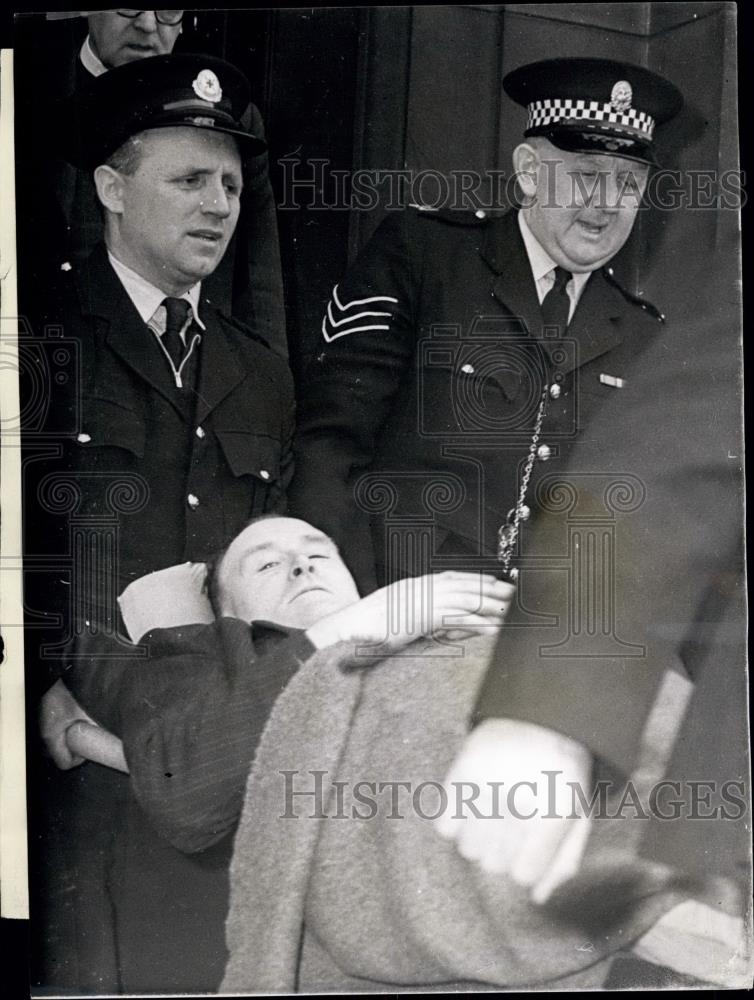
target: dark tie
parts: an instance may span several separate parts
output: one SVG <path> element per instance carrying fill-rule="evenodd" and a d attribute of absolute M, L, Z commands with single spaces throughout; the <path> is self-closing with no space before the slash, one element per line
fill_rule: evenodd
<path fill-rule="evenodd" d="M 172 360 L 176 370 L 179 370 L 186 352 L 186 348 L 180 334 L 186 321 L 189 309 L 189 304 L 187 300 L 173 297 L 169 297 L 163 300 L 166 311 L 166 327 L 162 338 L 162 342 Z"/>
<path fill-rule="evenodd" d="M 565 287 L 572 278 L 572 274 L 559 266 L 554 269 L 555 279 L 554 284 L 545 296 L 541 305 L 543 327 L 557 328 L 557 336 L 562 336 L 567 329 L 570 306 L 570 300 Z"/>

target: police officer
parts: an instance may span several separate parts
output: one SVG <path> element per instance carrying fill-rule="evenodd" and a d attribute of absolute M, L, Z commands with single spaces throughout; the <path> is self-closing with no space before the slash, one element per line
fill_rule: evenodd
<path fill-rule="evenodd" d="M 34 121 L 40 113 L 50 124 L 50 132 L 42 137 L 38 128 L 18 128 L 20 194 L 29 186 L 28 212 L 19 220 L 20 299 L 23 312 L 34 317 L 36 289 L 56 281 L 61 266 L 85 259 L 102 237 L 102 220 L 90 174 L 71 165 L 64 157 L 68 141 L 65 128 L 56 136 L 56 125 L 66 122 L 57 104 L 50 110 L 52 99 L 87 90 L 98 77 L 119 66 L 172 52 L 183 31 L 184 11 L 109 10 L 86 14 L 88 32 L 74 59 L 64 65 L 52 57 L 41 68 L 35 46 L 33 67 L 27 67 L 32 40 L 21 34 L 16 45 L 19 74 L 16 98 L 20 121 Z M 268 172 L 267 148 L 260 147 L 254 155 L 246 158 L 246 193 L 243 210 L 229 251 L 204 287 L 215 303 L 255 329 L 284 359 L 288 357 L 276 209 Z M 252 133 L 264 138 L 264 128 L 260 112 L 252 102 L 243 111 L 243 123 Z M 37 142 L 44 143 L 32 152 L 28 145 Z M 40 247 L 40 231 L 45 233 L 44 245 Z"/>
<path fill-rule="evenodd" d="M 558 461 L 600 397 L 617 389 L 625 364 L 655 338 L 664 319 L 656 308 L 621 285 L 609 263 L 630 235 L 654 159 L 654 127 L 679 112 L 682 100 L 674 85 L 644 68 L 602 59 L 556 59 L 520 67 L 503 80 L 507 95 L 528 109 L 527 129 L 512 158 L 522 195 L 522 207 L 501 216 L 410 210 L 388 216 L 333 293 L 323 320 L 321 346 L 302 387 L 291 506 L 336 539 L 363 590 L 394 577 L 457 566 L 491 568 L 498 555 L 509 570 L 519 535 L 533 509 L 536 482 L 546 464 Z"/>
<path fill-rule="evenodd" d="M 91 172 L 103 213 L 105 240 L 84 263 L 69 266 L 63 302 L 49 308 L 64 336 L 49 343 L 52 362 L 67 352 L 75 362 L 50 380 L 43 427 L 27 427 L 25 461 L 26 558 L 72 564 L 67 587 L 59 571 L 45 576 L 44 586 L 27 589 L 27 602 L 37 611 L 62 613 L 73 634 L 116 631 L 114 598 L 131 579 L 176 562 L 204 559 L 236 534 L 252 515 L 283 510 L 291 468 L 294 390 L 288 366 L 256 333 L 216 307 L 204 293 L 204 281 L 218 268 L 239 220 L 245 161 L 265 148 L 240 120 L 249 100 L 248 82 L 238 70 L 217 58 L 185 54 L 156 56 L 103 73 L 76 103 L 77 165 Z M 158 839 L 132 797 L 127 776 L 86 763 L 69 773 L 35 774 L 48 783 L 32 816 L 36 854 L 33 916 L 42 960 L 34 982 L 75 991 L 214 988 L 223 970 L 227 843 L 197 864 Z M 42 644 L 71 637 L 29 630 L 26 660 L 36 672 Z M 97 683 L 108 689 L 108 663 L 103 659 Z M 39 399 L 23 411 L 29 421 L 39 409 Z"/>

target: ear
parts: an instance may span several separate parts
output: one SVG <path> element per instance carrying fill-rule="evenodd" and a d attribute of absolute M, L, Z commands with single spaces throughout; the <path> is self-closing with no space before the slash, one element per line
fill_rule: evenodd
<path fill-rule="evenodd" d="M 94 172 L 94 180 L 98 197 L 104 208 L 109 211 L 116 214 L 122 214 L 125 183 L 125 179 L 120 172 L 107 165 L 99 165 Z"/>
<path fill-rule="evenodd" d="M 517 145 L 513 153 L 513 158 L 514 175 L 525 198 L 530 199 L 536 195 L 540 162 L 539 154 L 534 147 L 526 143 Z"/>

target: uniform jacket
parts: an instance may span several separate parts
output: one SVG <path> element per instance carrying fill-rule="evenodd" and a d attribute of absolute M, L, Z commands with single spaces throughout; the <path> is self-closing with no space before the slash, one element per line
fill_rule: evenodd
<path fill-rule="evenodd" d="M 293 419 L 292 380 L 286 364 L 247 329 L 202 301 L 199 313 L 207 327 L 199 346 L 197 389 L 178 390 L 155 338 L 140 318 L 100 247 L 85 265 L 70 273 L 68 294 L 56 317 L 60 326 L 45 339 L 32 338 L 28 344 L 34 358 L 44 365 L 51 385 L 49 407 L 34 427 L 27 424 L 27 499 L 33 506 L 36 489 L 48 482 L 36 504 L 35 528 L 27 532 L 27 553 L 33 554 L 54 538 L 58 553 L 74 542 L 67 536 L 72 524 L 95 531 L 97 518 L 114 518 L 118 535 L 117 593 L 137 576 L 185 560 L 202 560 L 233 538 L 252 515 L 283 509 L 290 474 Z M 77 490 L 77 499 L 68 503 L 54 495 L 55 481 L 62 488 Z"/>
<path fill-rule="evenodd" d="M 177 390 L 155 337 L 143 322 L 100 248 L 81 269 L 71 270 L 65 304 L 50 313 L 60 326 L 25 341 L 24 447 L 26 648 L 28 689 L 44 689 L 65 664 L 60 655 L 70 642 L 89 638 L 94 617 L 108 633 L 115 631 L 117 595 L 133 577 L 188 559 L 203 559 L 233 538 L 253 514 L 284 510 L 286 486 L 290 477 L 294 403 L 291 377 L 285 362 L 249 330 L 202 301 L 198 312 L 206 325 L 199 351 L 196 390 Z M 216 929 L 223 925 L 224 896 L 213 891 L 225 868 L 221 849 L 189 878 L 175 859 L 175 850 L 160 840 L 129 795 L 127 778 L 94 765 L 50 775 L 38 755 L 33 755 L 31 825 L 45 869 L 35 868 L 36 934 L 41 961 L 40 984 L 76 990 L 138 988 L 158 969 L 165 989 L 188 964 L 177 952 L 161 965 L 143 943 L 167 915 L 177 941 L 194 940 L 200 914 Z M 222 941 L 221 930 L 198 937 L 195 956 L 204 940 Z M 160 889 L 133 893 L 151 882 Z M 108 661 L 102 663 L 106 686 Z"/>
<path fill-rule="evenodd" d="M 373 563 L 387 563 L 388 534 L 429 531 L 429 552 L 434 557 L 449 538 L 460 538 L 469 552 L 495 553 L 497 530 L 514 505 L 541 395 L 553 385 L 540 440 L 550 448 L 548 470 L 561 459 L 607 388 L 599 375 L 618 375 L 630 359 L 653 341 L 660 327 L 654 308 L 621 290 L 609 268 L 595 272 L 587 282 L 564 339 L 544 337 L 539 302 L 515 213 L 481 220 L 459 212 L 448 216 L 413 209 L 388 216 L 332 295 L 322 327 L 323 340 L 301 389 L 292 508 L 336 538 L 362 588 L 374 585 Z M 397 558 L 399 573 L 427 571 L 426 561 L 411 565 L 403 554 Z"/>

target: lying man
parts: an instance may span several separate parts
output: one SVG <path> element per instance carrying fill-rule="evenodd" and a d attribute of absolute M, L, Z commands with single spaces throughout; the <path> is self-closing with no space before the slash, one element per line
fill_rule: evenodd
<path fill-rule="evenodd" d="M 169 980 L 164 959 L 178 950 L 173 936 L 182 916 L 182 899 L 164 894 L 162 922 L 133 919 L 145 891 L 136 878 L 120 887 L 128 920 L 118 933 L 139 944 L 144 956 L 144 989 L 188 990 L 217 988 L 224 964 L 223 923 L 227 906 L 227 863 L 252 758 L 274 703 L 303 663 L 337 645 L 333 658 L 347 667 L 370 666 L 389 653 L 398 653 L 413 640 L 443 628 L 497 631 L 513 593 L 511 585 L 477 574 L 453 573 L 404 581 L 359 600 L 357 589 L 335 546 L 324 534 L 302 521 L 271 515 L 254 521 L 238 535 L 212 568 L 210 592 L 218 617 L 216 623 L 154 630 L 141 641 L 149 651 L 143 660 L 106 647 L 103 636 L 84 636 L 81 652 L 91 656 L 74 662 L 65 674 L 66 684 L 92 719 L 121 738 L 128 767 L 134 808 L 161 837 L 122 839 L 127 865 L 159 873 L 158 859 L 168 868 L 174 849 L 194 855 L 192 900 L 202 886 L 205 900 L 201 920 L 192 922 L 196 941 L 183 934 L 184 979 L 171 963 Z M 417 609 L 413 619 L 396 615 L 408 606 Z M 65 767 L 77 763 L 58 754 L 57 761 Z M 196 956 L 201 954 L 206 967 L 197 971 Z M 151 885 L 150 894 L 160 894 L 160 886 Z M 436 641 L 438 649 L 455 650 Z M 464 672 L 465 662 L 452 661 Z"/>
<path fill-rule="evenodd" d="M 231 991 L 356 990 L 382 985 L 445 988 L 546 985 L 568 989 L 603 985 L 613 957 L 647 934 L 684 896 L 678 886 L 664 885 L 633 904 L 604 934 L 588 935 L 570 919 L 532 902 L 528 890 L 505 875 L 478 870 L 435 834 L 433 821 L 459 811 L 474 791 L 466 784 L 442 792 L 442 779 L 465 737 L 466 724 L 512 595 L 511 585 L 472 574 L 450 573 L 396 583 L 359 601 L 354 584 L 330 539 L 304 522 L 275 516 L 256 520 L 239 535 L 210 571 L 210 595 L 220 617 L 214 624 L 155 630 L 147 637 L 151 657 L 139 666 L 92 663 L 77 667 L 68 680 L 84 706 L 110 704 L 96 719 L 122 737 L 134 793 L 158 830 L 181 850 L 198 852 L 223 839 L 237 825 L 247 773 L 251 771 L 230 877 L 232 897 L 227 931 L 230 960 L 222 987 Z M 477 633 L 461 645 L 440 641 L 459 629 Z M 610 849 L 610 830 L 595 830 L 597 848 Z M 636 862 L 638 877 L 654 874 L 652 864 Z M 524 789 L 515 802 L 525 812 L 529 803 Z M 418 620 L 395 615 L 416 608 Z"/>

